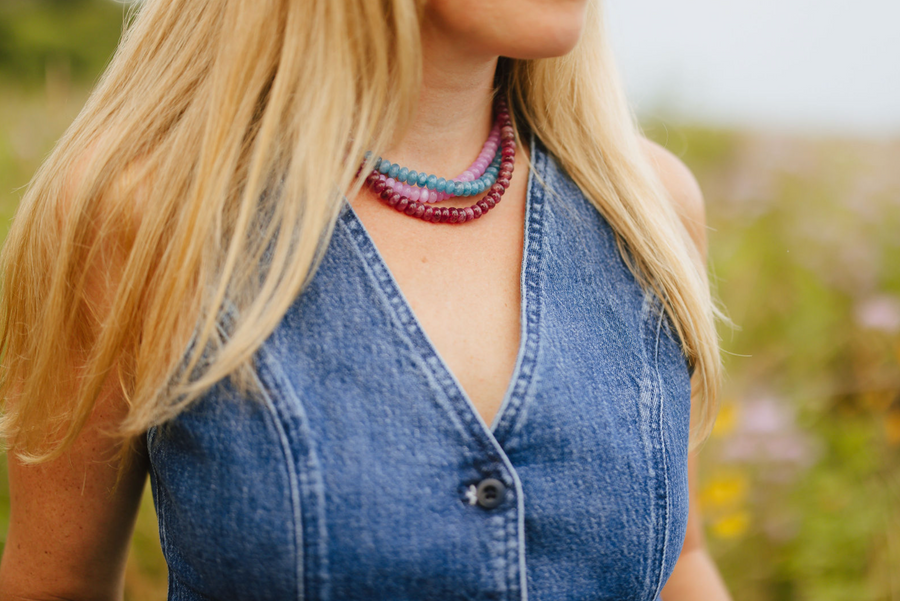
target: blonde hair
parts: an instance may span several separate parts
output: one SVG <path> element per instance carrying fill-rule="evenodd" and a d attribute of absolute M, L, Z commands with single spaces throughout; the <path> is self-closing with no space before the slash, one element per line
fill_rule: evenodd
<path fill-rule="evenodd" d="M 117 387 L 129 408 L 114 434 L 129 439 L 170 418 L 225 376 L 250 382 L 253 356 L 312 276 L 328 242 L 344 195 L 354 194 L 361 184 L 355 172 L 366 150 L 384 150 L 414 111 L 420 85 L 420 0 L 144 0 L 112 62 L 84 108 L 35 177 L 19 209 L 2 256 L 3 273 L 0 323 L 1 393 L 7 402 L 0 429 L 24 462 L 54 459 L 74 442 L 106 385 Z M 661 299 L 693 368 L 692 441 L 703 439 L 711 428 L 721 370 L 715 316 L 704 266 L 673 205 L 639 147 L 639 130 L 623 94 L 604 36 L 599 2 L 590 4 L 586 32 L 573 52 L 559 59 L 503 60 L 497 81 L 509 94 L 515 118 L 539 137 L 610 223 L 637 278 Z M 225 308 L 236 308 L 226 337 L 219 326 Z"/>

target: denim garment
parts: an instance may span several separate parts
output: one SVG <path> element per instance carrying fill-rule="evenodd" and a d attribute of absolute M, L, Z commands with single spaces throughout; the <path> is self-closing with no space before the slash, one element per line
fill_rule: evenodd
<path fill-rule="evenodd" d="M 687 455 L 690 396 L 689 368 L 656 299 L 642 291 L 620 256 L 610 227 L 540 143 L 533 139 L 522 268 L 521 340 L 514 374 L 493 425 L 485 424 L 427 337 L 351 205 L 345 203 L 319 270 L 257 354 L 263 401 L 244 398 L 225 380 L 174 419 L 147 431 L 151 482 L 163 550 L 169 566 L 169 599 L 442 600 L 656 600 L 680 553 L 688 514 Z M 506 487 L 496 508 L 482 506 L 477 485 L 494 478 Z"/>

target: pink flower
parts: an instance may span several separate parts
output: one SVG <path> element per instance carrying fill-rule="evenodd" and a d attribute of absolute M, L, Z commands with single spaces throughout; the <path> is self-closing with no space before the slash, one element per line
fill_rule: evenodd
<path fill-rule="evenodd" d="M 767 396 L 741 402 L 735 430 L 732 435 L 725 439 L 722 451 L 723 459 L 727 461 L 751 463 L 763 463 L 769 466 L 769 473 L 776 479 L 789 479 L 796 468 L 808 468 L 814 461 L 817 455 L 817 448 L 810 436 L 796 427 L 792 411 L 786 402 Z"/>
<path fill-rule="evenodd" d="M 864 328 L 878 330 L 890 334 L 900 332 L 900 299 L 894 296 L 884 294 L 871 297 L 857 304 L 855 308 L 855 318 L 858 324 Z"/>
<path fill-rule="evenodd" d="M 742 404 L 739 429 L 744 432 L 755 434 L 770 434 L 784 430 L 792 425 L 792 417 L 786 409 L 785 404 L 771 397 L 764 397 L 756 400 L 746 401 Z"/>

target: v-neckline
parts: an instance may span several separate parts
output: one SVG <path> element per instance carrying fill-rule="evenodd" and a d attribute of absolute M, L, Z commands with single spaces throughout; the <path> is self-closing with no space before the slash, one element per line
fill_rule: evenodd
<path fill-rule="evenodd" d="M 476 420 L 490 437 L 501 440 L 517 421 L 519 409 L 531 383 L 537 354 L 540 308 L 540 264 L 543 245 L 543 189 L 534 174 L 542 160 L 537 148 L 536 137 L 532 134 L 530 142 L 530 165 L 526 190 L 523 244 L 520 271 L 519 341 L 514 368 L 500 405 L 493 417 L 491 424 L 487 424 L 464 388 L 427 333 L 370 234 L 352 206 L 345 197 L 339 220 L 349 231 L 363 259 L 371 269 L 377 283 L 385 295 L 392 310 L 416 349 L 436 375 L 442 374 L 447 377 L 438 379 L 451 399 L 455 397 L 462 400 L 465 421 Z"/>

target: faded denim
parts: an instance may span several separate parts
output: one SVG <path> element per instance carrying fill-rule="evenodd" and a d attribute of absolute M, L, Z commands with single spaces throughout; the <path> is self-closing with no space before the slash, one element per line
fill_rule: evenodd
<path fill-rule="evenodd" d="M 257 355 L 263 402 L 242 398 L 225 380 L 176 418 L 147 431 L 152 492 L 158 514 L 161 543 L 169 568 L 169 599 L 442 600 L 656 600 L 681 550 L 688 513 L 687 454 L 690 400 L 689 368 L 657 301 L 643 292 L 619 255 L 612 230 L 541 144 L 533 139 L 522 270 L 521 342 L 514 374 L 493 425 L 485 424 L 427 337 L 351 205 L 345 203 L 319 270 Z M 489 477 L 508 487 L 502 503 L 491 510 L 471 503 L 470 487 Z"/>

